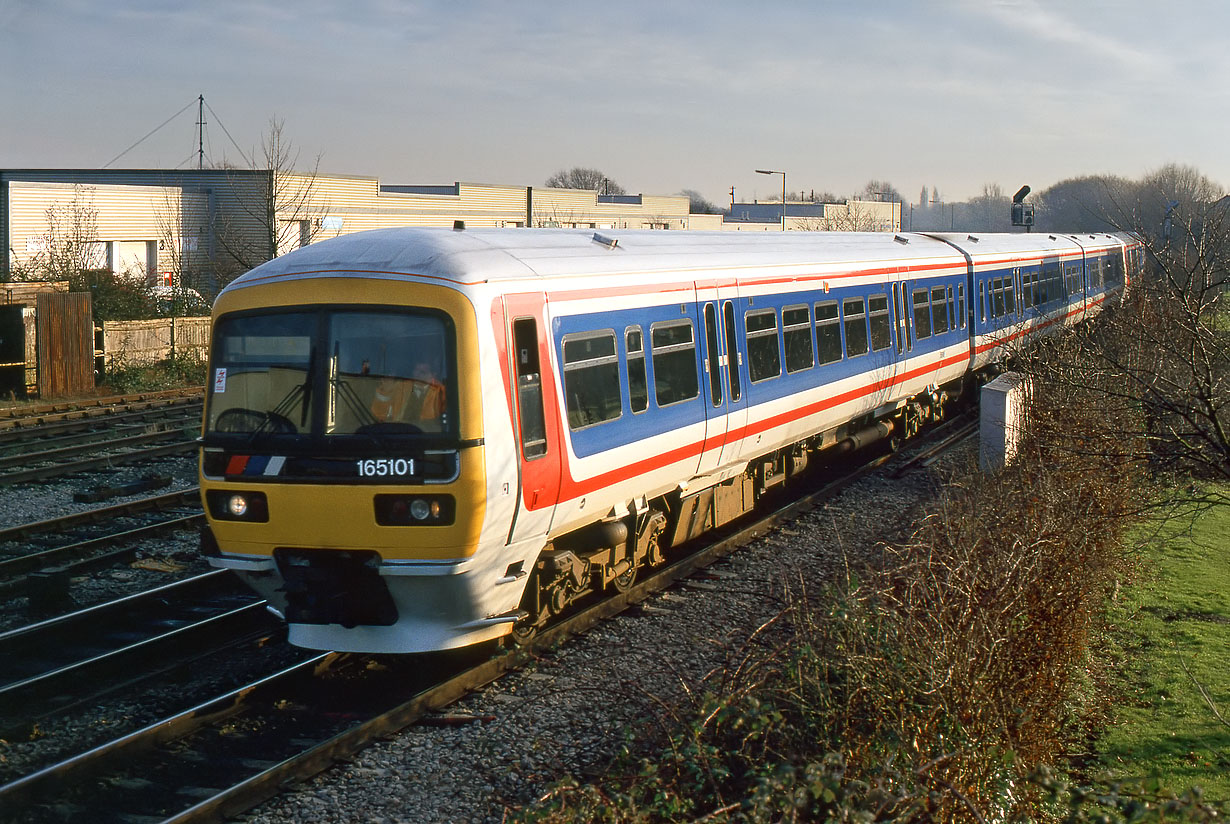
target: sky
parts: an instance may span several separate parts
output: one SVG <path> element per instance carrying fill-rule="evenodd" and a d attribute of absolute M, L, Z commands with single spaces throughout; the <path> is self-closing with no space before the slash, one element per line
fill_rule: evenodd
<path fill-rule="evenodd" d="M 300 169 L 380 178 L 381 183 L 542 185 L 552 173 L 575 166 L 596 167 L 630 193 L 673 194 L 692 188 L 716 204 L 781 196 L 781 175 L 757 175 L 755 169 L 784 170 L 789 191 L 851 195 L 871 180 L 887 181 L 912 203 L 924 187 L 941 202 L 963 201 L 995 183 L 1008 195 L 1026 183 L 1038 191 L 1072 176 L 1109 173 L 1135 179 L 1168 163 L 1188 164 L 1217 182 L 1230 181 L 1230 4 L 1220 0 L 811 0 L 605 0 L 421 0 L 209 0 L 0 0 L 0 168 L 182 168 L 196 165 L 198 94 L 206 99 L 206 160 L 247 164 L 275 119 L 297 152 Z"/>

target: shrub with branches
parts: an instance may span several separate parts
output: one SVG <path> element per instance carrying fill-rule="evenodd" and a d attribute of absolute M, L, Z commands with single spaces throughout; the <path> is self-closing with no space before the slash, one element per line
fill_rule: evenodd
<path fill-rule="evenodd" d="M 1093 647 L 1108 596 L 1132 570 L 1120 538 L 1138 514 L 1149 423 L 1140 405 L 1100 406 L 1121 379 L 1111 368 L 1081 372 L 1078 382 L 1068 360 L 1089 342 L 1064 338 L 1022 356 L 1020 365 L 1032 380 L 1029 434 L 1015 462 L 995 477 L 980 476 L 972 465 L 949 482 L 934 509 L 906 542 L 882 546 L 877 563 L 823 588 L 800 578 L 789 595 L 789 606 L 746 644 L 747 655 L 714 687 L 697 713 L 663 748 L 628 756 L 600 785 L 563 784 L 524 820 L 676 821 L 968 821 L 1013 820 L 1113 821 L 1214 820 L 1221 811 L 1193 793 L 1174 797 L 1156 787 L 1101 783 L 1081 787 L 1049 769 L 1081 742 L 1102 704 Z M 1082 425 L 1096 409 L 1100 426 Z"/>

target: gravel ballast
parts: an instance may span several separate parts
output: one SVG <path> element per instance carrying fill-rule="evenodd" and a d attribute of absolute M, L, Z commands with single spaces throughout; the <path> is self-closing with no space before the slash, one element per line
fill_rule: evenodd
<path fill-rule="evenodd" d="M 533 802 L 564 777 L 580 780 L 601 773 L 618 753 L 631 733 L 659 731 L 684 716 L 714 678 L 740 657 L 746 639 L 783 609 L 786 589 L 815 588 L 874 551 L 878 544 L 907 534 L 937 490 L 936 473 L 945 460 L 928 472 L 912 472 L 902 479 L 889 479 L 884 469 L 852 486 L 832 501 L 779 528 L 730 557 L 699 585 L 684 584 L 649 600 L 647 609 L 636 610 L 541 656 L 535 664 L 459 701 L 449 713 L 483 719 L 460 725 L 414 726 L 261 806 L 241 819 L 248 824 L 307 824 L 311 822 L 502 822 L 511 808 Z"/>

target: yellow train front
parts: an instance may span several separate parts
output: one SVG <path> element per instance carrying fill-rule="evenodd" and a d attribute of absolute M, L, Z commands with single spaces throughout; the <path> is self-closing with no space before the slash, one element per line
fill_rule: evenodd
<path fill-rule="evenodd" d="M 507 514 L 489 506 L 478 315 L 466 292 L 446 279 L 390 273 L 384 267 L 334 266 L 307 249 L 257 268 L 224 290 L 216 301 L 200 470 L 202 495 L 209 523 L 202 544 L 213 566 L 234 570 L 288 620 L 292 644 L 319 649 L 407 652 L 454 648 L 504 635 L 515 618 L 525 582 L 507 540 Z M 499 557 L 479 551 L 484 531 L 498 535 Z M 496 439 L 511 443 L 511 434 L 496 428 Z"/>

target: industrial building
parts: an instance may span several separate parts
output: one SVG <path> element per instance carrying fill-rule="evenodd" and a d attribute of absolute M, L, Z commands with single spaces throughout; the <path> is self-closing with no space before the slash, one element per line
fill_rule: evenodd
<path fill-rule="evenodd" d="M 151 285 L 188 285 L 210 294 L 230 279 L 276 255 L 325 238 L 369 229 L 399 226 L 452 227 L 460 220 L 468 227 L 544 227 L 683 230 L 826 230 L 899 231 L 901 204 L 857 201 L 840 204 L 777 203 L 734 204 L 729 216 L 690 214 L 687 196 L 601 195 L 594 191 L 456 182 L 450 185 L 389 185 L 374 177 L 228 169 L 169 170 L 17 169 L 0 171 L 0 236 L 7 252 L 0 261 L 0 281 L 45 279 L 48 272 L 95 269 L 126 273 Z"/>
<path fill-rule="evenodd" d="M 125 272 L 153 283 L 214 286 L 274 256 L 306 244 L 345 233 L 396 226 L 453 226 L 459 220 L 472 227 L 563 227 L 629 229 L 720 229 L 721 215 L 690 215 L 687 196 L 599 195 L 595 191 L 463 183 L 440 186 L 383 185 L 373 177 L 272 172 L 263 170 L 128 170 L 26 169 L 0 171 L 0 235 L 7 251 L 0 269 L 0 282 L 42 269 L 56 255 L 72 254 L 74 266 Z"/>

